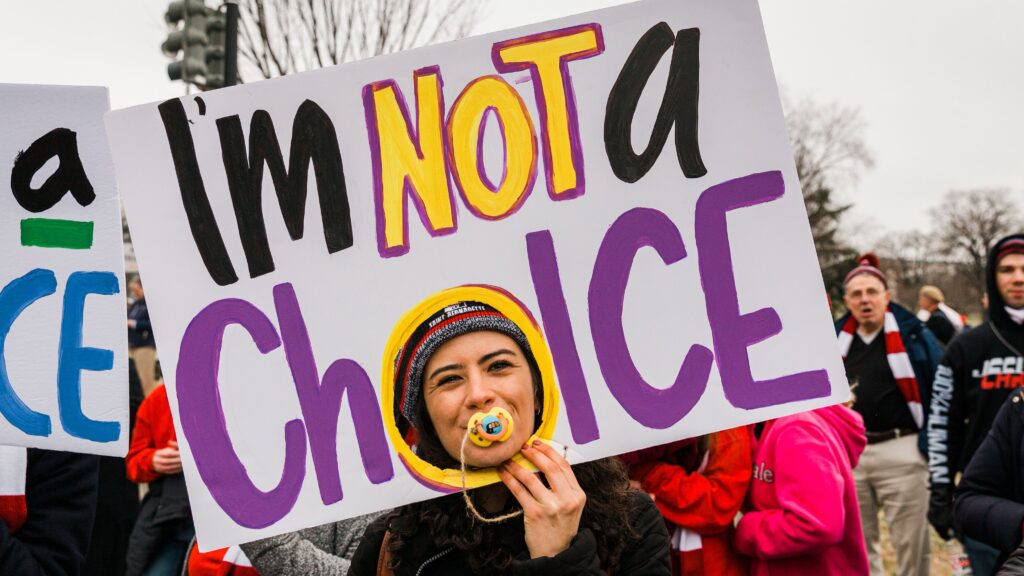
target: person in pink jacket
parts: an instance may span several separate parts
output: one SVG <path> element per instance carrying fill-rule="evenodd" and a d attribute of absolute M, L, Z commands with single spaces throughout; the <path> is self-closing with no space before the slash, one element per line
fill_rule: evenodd
<path fill-rule="evenodd" d="M 754 452 L 753 477 L 748 496 L 748 509 L 738 523 L 735 540 L 737 551 L 752 557 L 751 574 L 755 576 L 773 574 L 843 575 L 868 574 L 869 568 L 852 470 L 866 444 L 865 429 L 860 415 L 841 404 L 768 421 L 761 432 Z"/>

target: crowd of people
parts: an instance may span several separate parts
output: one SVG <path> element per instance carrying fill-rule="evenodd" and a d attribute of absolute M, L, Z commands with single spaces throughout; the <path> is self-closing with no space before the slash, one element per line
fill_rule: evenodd
<path fill-rule="evenodd" d="M 595 574 L 652 575 L 883 574 L 880 517 L 888 524 L 898 575 L 930 573 L 930 525 L 942 539 L 960 539 L 975 575 L 1024 573 L 1024 346 L 1024 234 L 998 240 L 988 257 L 985 319 L 973 327 L 945 301 L 941 289 L 927 285 L 920 290 L 917 315 L 893 301 L 888 278 L 874 255 L 863 255 L 843 281 L 845 314 L 836 321 L 836 332 L 852 395 L 849 402 L 573 466 L 549 444 L 529 440 L 541 424 L 545 385 L 525 334 L 498 310 L 474 301 L 440 309 L 417 329 L 396 358 L 395 419 L 417 456 L 438 468 L 497 468 L 501 483 L 225 549 L 199 552 L 166 390 L 159 380 L 154 343 L 141 282 L 131 282 L 134 301 L 129 309 L 131 441 L 126 459 L 7 447 L 0 450 L 0 573 L 21 575 L 238 576 L 264 575 Z M 500 406 L 516 425 L 508 442 L 486 446 L 465 442 L 468 415 Z M 537 468 L 537 474 L 510 459 L 519 453 Z"/>

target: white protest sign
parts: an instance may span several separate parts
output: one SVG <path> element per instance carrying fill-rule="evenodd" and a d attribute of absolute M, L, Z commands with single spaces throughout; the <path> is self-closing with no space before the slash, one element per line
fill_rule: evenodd
<path fill-rule="evenodd" d="M 128 433 L 127 333 L 123 284 L 123 247 L 120 209 L 103 119 L 110 105 L 106 88 L 16 85 L 0 84 L 0 181 L 11 185 L 0 198 L 0 244 L 5 252 L 0 271 L 0 444 L 119 456 L 127 453 Z"/>
<path fill-rule="evenodd" d="M 433 497 L 457 489 L 459 474 L 425 465 L 403 440 L 395 410 L 394 366 L 398 348 L 430 313 L 461 300 L 480 301 L 502 311 L 525 332 L 544 379 L 544 409 L 537 435 L 567 447 L 570 462 L 585 461 L 839 402 L 849 397 L 784 124 L 758 8 L 754 1 L 662 0 L 624 6 L 425 49 L 111 113 L 107 125 L 168 383 L 201 548 L 214 548 Z M 497 479 L 492 470 L 470 477 L 471 487 Z"/>

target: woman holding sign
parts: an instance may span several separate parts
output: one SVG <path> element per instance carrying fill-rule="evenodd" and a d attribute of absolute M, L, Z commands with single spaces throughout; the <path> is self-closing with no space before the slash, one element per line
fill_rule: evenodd
<path fill-rule="evenodd" d="M 379 519 L 368 529 L 353 560 L 351 575 L 387 574 L 403 575 L 458 574 L 670 574 L 667 536 L 662 518 L 648 496 L 628 489 L 628 480 L 619 461 L 610 458 L 572 466 L 536 432 L 552 421 L 551 395 L 528 337 L 519 326 L 494 306 L 474 301 L 460 301 L 418 316 L 414 329 L 402 338 L 395 362 L 393 395 L 394 422 L 401 439 L 426 466 L 420 481 L 429 482 L 443 473 L 454 474 L 465 487 L 469 476 L 496 472 L 501 482 L 402 507 Z"/>

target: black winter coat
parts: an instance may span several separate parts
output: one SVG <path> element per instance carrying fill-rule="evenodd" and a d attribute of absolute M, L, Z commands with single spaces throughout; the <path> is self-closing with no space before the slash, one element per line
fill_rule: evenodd
<path fill-rule="evenodd" d="M 1016 391 L 1002 406 L 987 436 L 969 463 L 955 492 L 954 523 L 956 529 L 965 535 L 998 548 L 1004 558 L 1021 543 L 1024 529 L 1024 391 Z"/>
<path fill-rule="evenodd" d="M 98 456 L 34 449 L 27 449 L 26 498 L 28 515 L 24 525 L 12 536 L 4 522 L 0 521 L 0 574 L 23 576 L 74 576 L 81 573 L 87 551 L 96 507 Z"/>
<path fill-rule="evenodd" d="M 664 521 L 650 497 L 640 492 L 632 492 L 632 526 L 639 537 L 625 549 L 615 576 L 669 576 L 671 572 L 668 537 Z M 494 528 L 503 532 L 499 537 L 504 543 L 518 542 L 522 548 L 513 563 L 511 574 L 518 576 L 556 575 L 561 576 L 606 576 L 599 563 L 597 541 L 591 529 L 581 527 L 568 549 L 553 557 L 530 559 L 522 539 L 522 523 L 507 522 Z M 403 562 L 395 570 L 395 576 L 418 576 L 467 575 L 473 574 L 464 556 L 450 548 L 440 551 L 426 531 L 420 531 L 403 550 Z M 349 576 L 376 576 L 380 549 L 387 527 L 387 516 L 382 516 L 368 528 L 352 561 Z"/>
<path fill-rule="evenodd" d="M 124 458 L 101 456 L 99 460 L 99 475 L 96 516 L 93 526 L 91 543 L 83 574 L 90 576 L 124 576 L 129 538 L 136 521 L 139 509 L 139 486 L 127 478 Z M 129 423 L 128 438 L 132 437 L 138 408 L 144 396 L 140 380 L 133 360 L 129 358 Z"/>
<path fill-rule="evenodd" d="M 928 319 L 925 323 L 926 327 L 930 330 L 942 346 L 947 346 L 956 334 L 956 328 L 941 309 L 937 309 L 930 314 Z"/>
<path fill-rule="evenodd" d="M 192 517 L 183 473 L 172 475 L 166 475 L 149 484 L 149 489 L 140 506 L 137 520 L 129 538 L 126 562 L 126 575 L 137 576 L 142 574 L 169 539 L 182 528 L 183 524 L 191 525 Z"/>
<path fill-rule="evenodd" d="M 1024 541 L 1019 547 L 1013 552 L 1007 560 L 1000 568 L 996 576 L 1024 576 Z"/>

